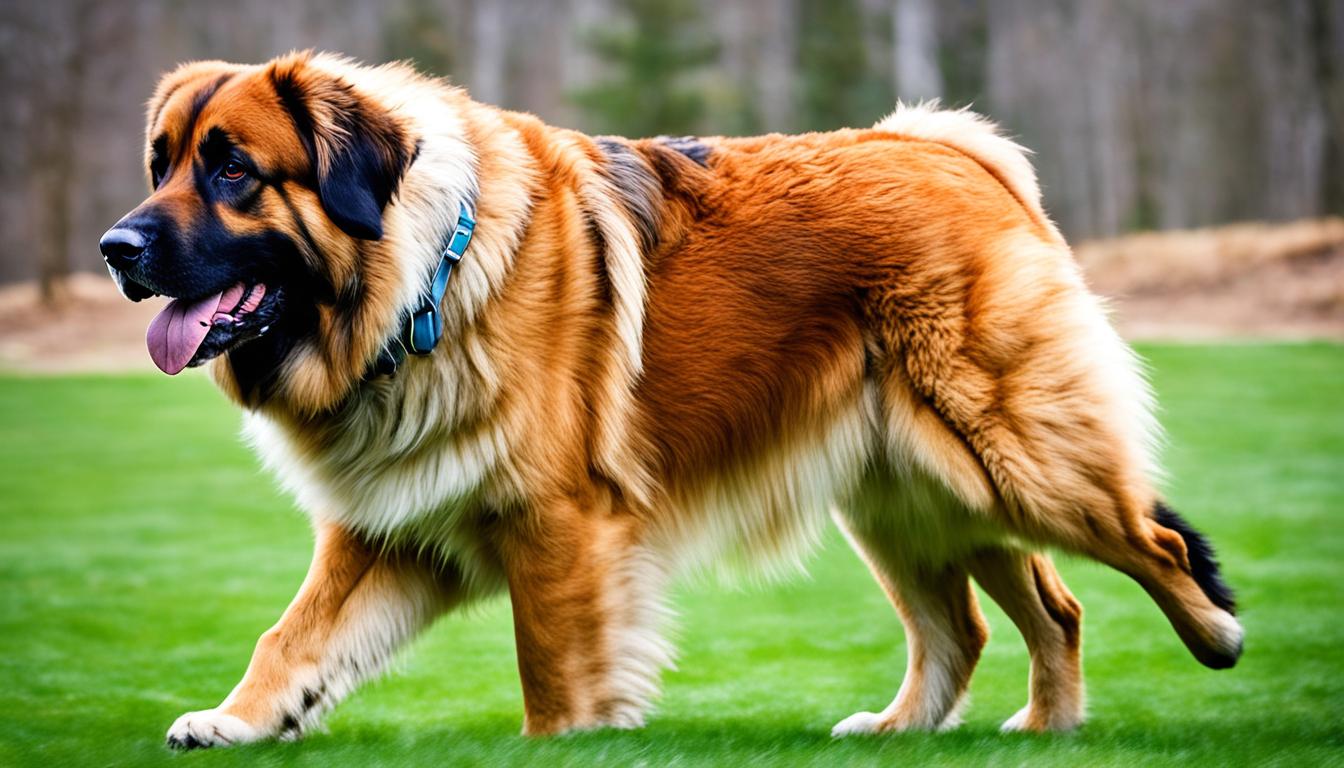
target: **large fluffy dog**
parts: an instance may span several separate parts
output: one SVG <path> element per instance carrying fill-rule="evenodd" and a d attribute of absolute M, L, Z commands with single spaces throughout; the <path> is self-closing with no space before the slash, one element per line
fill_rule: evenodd
<path fill-rule="evenodd" d="M 1021 150 L 971 113 L 902 108 L 871 130 L 735 139 L 598 139 L 474 102 L 463 92 L 398 64 L 371 69 L 331 55 L 295 54 L 258 66 L 195 62 L 164 77 L 149 106 L 147 166 L 154 193 L 105 235 L 100 246 L 128 298 L 175 297 L 149 329 L 150 355 L 168 373 L 208 361 L 219 387 L 246 409 L 247 435 L 315 523 L 316 551 L 308 578 L 279 622 L 262 636 L 244 678 L 217 708 L 183 715 L 168 732 L 173 746 L 205 746 L 300 735 L 385 661 L 395 648 L 448 609 L 506 590 L 512 602 L 528 734 L 641 724 L 672 652 L 661 633 L 664 592 L 675 573 L 719 557 L 795 558 L 833 515 L 901 614 L 911 650 L 903 686 L 887 709 L 842 720 L 837 735 L 950 726 L 987 635 L 969 579 L 973 576 L 1021 629 L 1031 652 L 1030 700 L 1006 728 L 1069 729 L 1083 719 L 1079 606 L 1038 546 L 1078 552 L 1126 572 L 1146 588 L 1199 661 L 1226 668 L 1240 655 L 1242 633 L 1206 542 L 1160 500 L 1152 482 L 1155 429 L 1146 385 L 1041 205 L 1033 172 Z"/>

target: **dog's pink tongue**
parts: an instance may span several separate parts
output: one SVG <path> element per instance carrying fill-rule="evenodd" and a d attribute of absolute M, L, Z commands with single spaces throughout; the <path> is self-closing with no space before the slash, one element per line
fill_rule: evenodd
<path fill-rule="evenodd" d="M 157 366 L 168 375 L 175 375 L 185 368 L 209 332 L 213 316 L 220 307 L 223 292 L 193 302 L 177 299 L 173 300 L 153 319 L 148 327 L 146 337 L 149 354 Z"/>

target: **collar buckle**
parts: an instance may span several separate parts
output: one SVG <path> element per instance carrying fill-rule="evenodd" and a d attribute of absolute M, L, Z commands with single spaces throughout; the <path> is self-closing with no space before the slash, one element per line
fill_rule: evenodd
<path fill-rule="evenodd" d="M 461 260 L 472 238 L 475 222 L 471 208 L 465 202 L 460 204 L 459 216 L 451 236 L 443 251 L 426 293 L 422 294 L 422 303 L 407 319 L 399 335 L 386 345 L 366 375 L 366 379 L 380 375 L 394 375 L 407 353 L 422 356 L 430 354 L 442 338 L 444 326 L 440 307 L 453 269 Z"/>

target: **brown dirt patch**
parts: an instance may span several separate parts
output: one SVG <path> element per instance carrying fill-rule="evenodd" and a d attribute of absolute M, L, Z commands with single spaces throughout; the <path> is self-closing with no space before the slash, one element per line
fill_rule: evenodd
<path fill-rule="evenodd" d="M 1321 338 L 1344 340 L 1344 219 L 1330 218 L 1273 225 L 1252 223 L 1183 232 L 1151 233 L 1080 244 L 1075 251 L 1093 289 L 1111 299 L 1121 333 L 1130 339 Z"/>
<path fill-rule="evenodd" d="M 157 371 L 146 351 L 145 332 L 150 321 L 163 304 L 162 299 L 133 303 L 123 298 L 108 277 L 79 273 L 67 281 L 63 300 L 58 308 L 44 307 L 38 300 L 36 284 L 19 284 L 0 289 L 0 369 L 39 373 Z"/>

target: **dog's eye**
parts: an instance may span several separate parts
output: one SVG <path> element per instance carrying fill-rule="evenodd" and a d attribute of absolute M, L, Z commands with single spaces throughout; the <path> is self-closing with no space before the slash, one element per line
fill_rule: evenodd
<path fill-rule="evenodd" d="M 236 181 L 240 180 L 247 175 L 247 171 L 243 165 L 237 161 L 229 160 L 223 167 L 221 171 L 221 176 L 228 181 Z"/>

